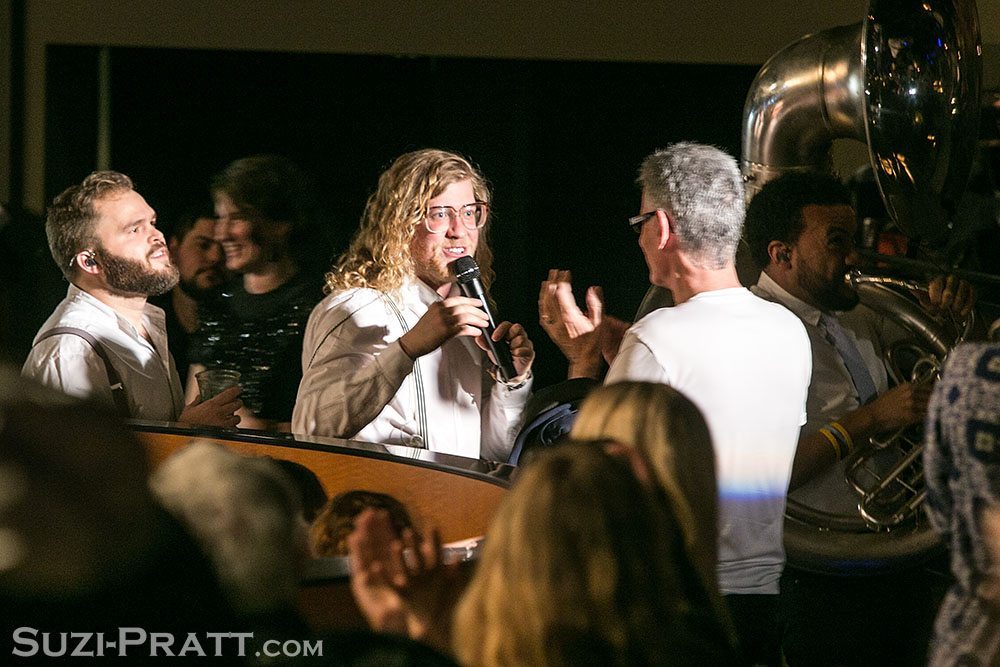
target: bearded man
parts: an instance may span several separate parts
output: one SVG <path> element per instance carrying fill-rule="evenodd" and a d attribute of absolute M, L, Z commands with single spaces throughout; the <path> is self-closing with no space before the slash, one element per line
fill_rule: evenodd
<path fill-rule="evenodd" d="M 184 407 L 182 386 L 168 347 L 164 311 L 146 302 L 148 297 L 170 291 L 179 281 L 179 270 L 173 265 L 162 233 L 156 227 L 156 213 L 134 189 L 130 178 L 118 172 L 98 170 L 57 196 L 47 212 L 46 233 L 52 256 L 70 284 L 67 295 L 41 327 L 22 369 L 22 375 L 71 395 L 99 400 L 114 405 L 124 417 L 230 427 L 238 423 L 239 388 L 233 387 L 204 402 L 195 401 Z"/>
<path fill-rule="evenodd" d="M 491 336 L 509 344 L 516 376 L 507 380 L 496 373 L 483 336 L 489 321 L 480 300 L 460 296 L 449 267 L 466 254 L 476 259 L 487 289 L 492 277 L 492 254 L 488 242 L 490 193 L 483 175 L 460 155 L 427 148 L 402 155 L 380 177 L 377 190 L 370 197 L 354 240 L 327 276 L 328 296 L 314 308 L 306 328 L 303 350 L 303 374 L 293 415 L 292 432 L 425 449 L 460 456 L 505 461 L 510 453 L 530 391 L 534 349 L 522 325 L 501 321 Z"/>

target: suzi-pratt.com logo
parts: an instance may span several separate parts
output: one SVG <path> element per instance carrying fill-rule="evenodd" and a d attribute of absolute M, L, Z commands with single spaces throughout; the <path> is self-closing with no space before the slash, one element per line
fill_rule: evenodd
<path fill-rule="evenodd" d="M 257 657 L 318 657 L 323 655 L 323 640 L 284 640 L 268 639 L 256 645 L 253 632 L 190 632 L 183 635 L 166 632 L 152 632 L 136 627 L 120 627 L 114 633 L 96 632 L 48 632 L 29 627 L 20 627 L 14 630 L 12 655 L 16 657 L 34 657 L 40 655 L 48 657 L 122 657 L 135 656 L 164 657 L 187 656 L 229 656 L 246 657 L 250 652 Z"/>

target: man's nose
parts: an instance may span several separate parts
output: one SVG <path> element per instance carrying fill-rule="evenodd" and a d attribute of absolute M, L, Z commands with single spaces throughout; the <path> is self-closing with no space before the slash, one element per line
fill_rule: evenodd
<path fill-rule="evenodd" d="M 463 236 L 468 231 L 460 219 L 460 214 L 456 212 L 452 212 L 449 218 L 449 225 L 447 235 L 448 237 L 455 238 Z"/>
<path fill-rule="evenodd" d="M 221 217 L 216 219 L 213 229 L 213 233 L 214 239 L 218 242 L 220 242 L 226 238 L 228 231 L 229 221 L 226 219 Z"/>
<path fill-rule="evenodd" d="M 221 245 L 217 242 L 211 244 L 207 251 L 207 255 L 210 263 L 215 264 L 222 263 L 224 256 Z"/>
<path fill-rule="evenodd" d="M 845 257 L 845 265 L 852 267 L 857 265 L 859 261 L 859 255 L 856 248 L 852 247 L 849 251 Z"/>

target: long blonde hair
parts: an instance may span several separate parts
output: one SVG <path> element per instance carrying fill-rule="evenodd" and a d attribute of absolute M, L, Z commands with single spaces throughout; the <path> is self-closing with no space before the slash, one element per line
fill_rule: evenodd
<path fill-rule="evenodd" d="M 578 439 L 609 439 L 640 450 L 652 469 L 656 483 L 662 488 L 678 522 L 689 557 L 698 569 L 707 593 L 724 623 L 728 617 L 719 592 L 717 575 L 718 505 L 714 452 L 708 427 L 698 408 L 681 393 L 666 385 L 644 382 L 620 382 L 593 390 L 582 403 L 570 435 Z"/>
<path fill-rule="evenodd" d="M 326 274 L 327 291 L 364 287 L 390 292 L 397 290 L 415 270 L 408 246 L 418 226 L 423 223 L 428 202 L 454 183 L 471 179 L 476 200 L 489 203 L 491 195 L 488 185 L 479 171 L 460 155 L 436 149 L 425 149 L 403 154 L 380 176 L 376 191 L 369 197 L 359 227 L 348 249 L 336 262 L 331 271 Z M 493 278 L 492 255 L 488 241 L 489 215 L 486 224 L 479 232 L 479 240 L 474 258 L 479 266 L 484 285 L 488 288 Z"/>
<path fill-rule="evenodd" d="M 455 612 L 453 640 L 456 656 L 462 665 L 668 664 L 682 643 L 688 648 L 697 645 L 711 652 L 717 644 L 699 633 L 680 581 L 696 577 L 682 547 L 677 528 L 660 502 L 637 480 L 626 460 L 610 455 L 597 443 L 572 442 L 540 453 L 522 471 L 493 519 L 478 567 Z"/>

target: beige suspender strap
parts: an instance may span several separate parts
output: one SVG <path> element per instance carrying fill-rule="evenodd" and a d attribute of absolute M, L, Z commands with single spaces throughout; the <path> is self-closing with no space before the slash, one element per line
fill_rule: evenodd
<path fill-rule="evenodd" d="M 120 415 L 125 418 L 131 417 L 125 388 L 105 349 L 95 337 L 87 331 L 73 327 L 56 327 L 40 334 L 35 344 L 53 336 L 66 334 L 78 336 L 86 341 L 95 351 L 104 363 L 114 403 Z"/>
<path fill-rule="evenodd" d="M 419 362 L 419 359 L 413 361 L 413 370 L 412 374 L 415 385 L 415 391 L 417 403 L 418 429 L 419 427 L 421 442 L 419 448 L 426 448 L 428 445 L 428 434 L 427 415 L 424 388 Z M 391 297 L 383 293 L 382 296 L 385 302 L 388 303 L 396 316 L 404 332 L 408 332 L 410 329 L 405 320 L 402 313 Z"/>

